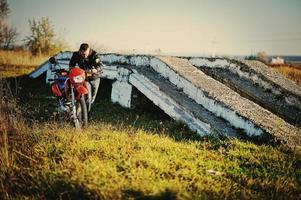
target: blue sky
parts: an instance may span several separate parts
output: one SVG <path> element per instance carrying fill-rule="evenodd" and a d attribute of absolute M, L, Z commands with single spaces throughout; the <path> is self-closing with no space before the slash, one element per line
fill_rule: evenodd
<path fill-rule="evenodd" d="M 301 0 L 170 0 L 52 0 L 9 0 L 11 12 L 7 21 L 20 31 L 20 39 L 29 34 L 28 19 L 48 17 L 54 26 L 57 34 L 67 42 L 72 50 L 76 49 L 81 42 L 88 42 L 96 46 L 103 45 L 114 50 L 134 50 L 142 52 L 148 52 L 158 48 L 167 53 L 198 54 L 210 54 L 214 51 L 218 54 L 248 54 L 252 52 L 265 51 L 269 54 L 286 54 L 301 55 Z"/>

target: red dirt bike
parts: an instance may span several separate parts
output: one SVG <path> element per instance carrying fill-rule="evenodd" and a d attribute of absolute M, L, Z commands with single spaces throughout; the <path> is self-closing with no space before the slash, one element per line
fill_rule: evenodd
<path fill-rule="evenodd" d="M 51 70 L 54 74 L 54 79 L 48 79 L 48 81 L 54 81 L 51 85 L 51 89 L 53 93 L 58 99 L 58 113 L 67 113 L 71 120 L 74 124 L 76 128 L 81 128 L 88 125 L 88 113 L 91 105 L 89 100 L 88 102 L 89 96 L 89 91 L 87 85 L 88 83 L 85 81 L 86 77 L 86 73 L 83 69 L 79 68 L 72 68 L 69 72 L 66 70 L 61 68 L 55 58 L 51 57 L 48 61 L 52 64 Z"/>

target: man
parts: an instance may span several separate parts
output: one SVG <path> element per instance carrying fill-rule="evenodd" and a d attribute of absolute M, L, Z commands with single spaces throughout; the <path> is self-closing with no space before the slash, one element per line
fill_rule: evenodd
<path fill-rule="evenodd" d="M 83 42 L 80 46 L 79 51 L 74 52 L 69 63 L 69 67 L 72 68 L 77 66 L 88 72 L 92 74 L 92 76 L 88 78 L 88 82 L 91 84 L 88 84 L 89 93 L 92 95 L 88 97 L 92 105 L 94 103 L 98 90 L 100 82 L 100 78 L 102 71 L 101 67 L 103 66 L 102 62 L 97 54 L 97 52 L 90 48 L 88 44 Z"/>

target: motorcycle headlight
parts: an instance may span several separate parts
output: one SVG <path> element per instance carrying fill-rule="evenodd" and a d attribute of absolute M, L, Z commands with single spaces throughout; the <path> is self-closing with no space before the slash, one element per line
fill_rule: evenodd
<path fill-rule="evenodd" d="M 84 82 L 84 77 L 82 76 L 77 76 L 73 77 L 73 79 L 74 83 L 80 83 Z"/>

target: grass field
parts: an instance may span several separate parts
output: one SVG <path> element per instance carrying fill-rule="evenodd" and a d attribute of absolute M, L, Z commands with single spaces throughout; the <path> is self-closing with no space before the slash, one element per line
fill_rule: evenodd
<path fill-rule="evenodd" d="M 284 146 L 273 146 L 266 144 L 257 144 L 250 141 L 226 138 L 206 137 L 201 138 L 182 124 L 174 121 L 146 99 L 135 110 L 128 110 L 110 102 L 109 97 L 110 91 L 109 82 L 103 82 L 96 106 L 93 110 L 90 126 L 82 131 L 77 131 L 67 123 L 57 121 L 55 113 L 55 99 L 49 98 L 51 94 L 48 86 L 40 83 L 44 80 L 32 80 L 25 77 L 1 78 L 0 129 L 0 199 L 300 199 L 301 191 L 301 153 L 291 150 Z M 16 76 L 20 72 L 10 71 L 10 76 Z"/>

